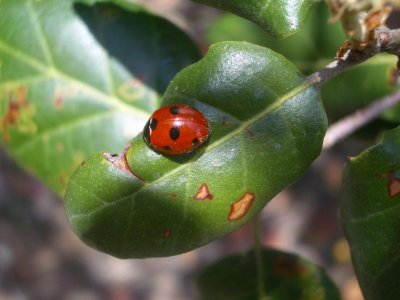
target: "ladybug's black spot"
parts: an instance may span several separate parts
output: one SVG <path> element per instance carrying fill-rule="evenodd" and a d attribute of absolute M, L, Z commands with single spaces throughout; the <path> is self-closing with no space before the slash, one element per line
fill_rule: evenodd
<path fill-rule="evenodd" d="M 200 142 L 197 138 L 194 138 L 192 141 L 192 145 L 193 147 L 197 146 Z"/>
<path fill-rule="evenodd" d="M 162 148 L 166 151 L 170 151 L 173 149 L 169 146 L 165 146 Z"/>
<path fill-rule="evenodd" d="M 172 127 L 169 132 L 170 138 L 175 141 L 176 140 L 178 139 L 180 135 L 180 131 L 178 127 Z"/>
<path fill-rule="evenodd" d="M 171 106 L 169 110 L 171 114 L 175 115 L 179 114 L 179 110 L 180 110 L 178 106 Z"/>
<path fill-rule="evenodd" d="M 150 122 L 149 126 L 151 130 L 155 130 L 157 126 L 158 122 L 157 119 L 151 119 Z"/>

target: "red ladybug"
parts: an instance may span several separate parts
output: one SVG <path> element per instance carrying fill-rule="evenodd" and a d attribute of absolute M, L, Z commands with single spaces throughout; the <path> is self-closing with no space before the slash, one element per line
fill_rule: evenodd
<path fill-rule="evenodd" d="M 154 112 L 146 124 L 143 131 L 143 136 L 146 143 L 152 148 L 160 152 L 171 155 L 178 155 L 190 152 L 202 145 L 208 138 L 210 133 L 210 129 L 207 121 L 203 114 L 194 108 L 187 105 L 171 105 L 159 109 Z"/>

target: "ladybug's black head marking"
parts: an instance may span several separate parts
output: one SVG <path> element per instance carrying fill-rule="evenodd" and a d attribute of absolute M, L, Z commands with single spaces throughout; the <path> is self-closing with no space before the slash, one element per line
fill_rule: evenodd
<path fill-rule="evenodd" d="M 169 132 L 170 138 L 175 141 L 176 140 L 178 139 L 180 135 L 180 131 L 178 127 L 172 127 Z"/>
<path fill-rule="evenodd" d="M 169 110 L 171 114 L 175 115 L 179 114 L 180 109 L 179 108 L 178 106 L 171 106 Z"/>

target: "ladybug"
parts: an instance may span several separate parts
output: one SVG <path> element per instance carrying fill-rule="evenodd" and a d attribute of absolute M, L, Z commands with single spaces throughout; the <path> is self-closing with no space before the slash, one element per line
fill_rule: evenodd
<path fill-rule="evenodd" d="M 208 138 L 210 134 L 210 129 L 207 121 L 203 114 L 194 108 L 187 105 L 180 104 L 163 107 L 154 112 L 144 127 L 143 134 L 144 141 L 153 149 L 162 153 L 172 155 L 178 155 L 191 152 L 204 143 Z"/>

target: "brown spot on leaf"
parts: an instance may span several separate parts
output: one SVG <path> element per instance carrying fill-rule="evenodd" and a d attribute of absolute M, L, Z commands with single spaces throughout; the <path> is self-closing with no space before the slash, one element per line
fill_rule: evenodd
<path fill-rule="evenodd" d="M 273 268 L 275 274 L 285 277 L 296 277 L 300 276 L 305 273 L 305 268 L 296 258 L 286 257 L 280 256 L 282 257 L 278 257 L 275 263 Z"/>
<path fill-rule="evenodd" d="M 167 229 L 165 231 L 164 229 L 163 236 L 165 238 L 169 238 L 171 235 L 171 231 Z"/>
<path fill-rule="evenodd" d="M 247 136 L 251 139 L 255 138 L 255 135 L 252 129 L 251 128 L 247 128 L 246 131 Z"/>
<path fill-rule="evenodd" d="M 172 199 L 176 199 L 178 196 L 178 194 L 174 192 L 170 194 L 170 196 Z"/>
<path fill-rule="evenodd" d="M 393 198 L 400 195 L 400 178 L 397 178 L 395 173 L 396 172 L 392 171 L 388 173 L 388 183 L 387 187 L 388 193 L 391 198 Z"/>
<path fill-rule="evenodd" d="M 212 200 L 214 196 L 213 195 L 210 191 L 206 183 L 202 183 L 195 196 L 194 195 L 194 200 Z"/>
<path fill-rule="evenodd" d="M 122 171 L 135 178 L 142 182 L 144 181 L 136 175 L 130 168 L 127 161 L 126 154 L 126 153 L 132 144 L 128 144 L 123 151 L 119 154 L 103 153 L 103 158 L 110 162 L 111 163 L 116 167 Z"/>
<path fill-rule="evenodd" d="M 254 201 L 255 197 L 254 193 L 246 192 L 242 198 L 241 198 L 231 205 L 230 210 L 228 217 L 229 222 L 230 221 L 235 221 L 240 219 L 244 217 L 247 213 L 251 207 Z"/>
<path fill-rule="evenodd" d="M 62 109 L 62 108 L 64 104 L 64 100 L 63 96 L 59 93 L 55 96 L 54 104 L 57 110 L 58 108 L 58 110 Z"/>
<path fill-rule="evenodd" d="M 65 174 L 61 174 L 59 177 L 59 181 L 60 185 L 64 187 L 66 184 L 66 176 Z"/>
<path fill-rule="evenodd" d="M 395 87 L 397 84 L 399 74 L 399 70 L 397 68 L 393 68 L 389 70 L 388 78 L 388 82 L 390 86 Z"/>
<path fill-rule="evenodd" d="M 9 98 L 8 104 L 8 108 L 6 114 L 2 120 L 1 124 L 1 128 L 3 135 L 3 139 L 4 143 L 8 143 L 10 138 L 9 139 L 8 126 L 15 126 L 20 118 L 21 109 L 28 106 L 26 95 L 26 87 L 20 86 L 16 92 L 17 93 L 10 93 Z"/>

